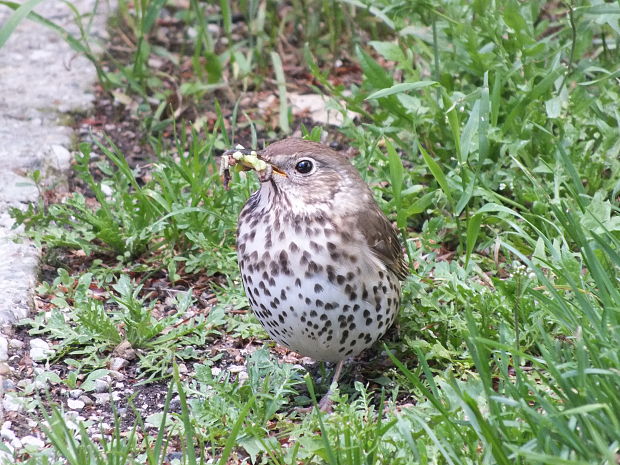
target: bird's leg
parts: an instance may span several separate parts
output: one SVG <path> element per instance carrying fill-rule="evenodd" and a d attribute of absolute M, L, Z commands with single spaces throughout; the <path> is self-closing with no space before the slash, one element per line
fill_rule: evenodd
<path fill-rule="evenodd" d="M 341 360 L 337 365 L 334 374 L 333 378 L 328 391 L 319 402 L 319 407 L 321 411 L 326 412 L 331 412 L 332 410 L 333 401 L 331 400 L 331 396 L 333 393 L 332 387 L 336 385 L 339 379 L 345 360 Z"/>

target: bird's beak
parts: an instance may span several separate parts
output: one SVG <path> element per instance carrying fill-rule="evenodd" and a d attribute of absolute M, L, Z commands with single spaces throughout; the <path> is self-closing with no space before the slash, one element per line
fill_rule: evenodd
<path fill-rule="evenodd" d="M 273 165 L 269 165 L 272 167 L 273 172 L 279 175 L 286 177 L 288 177 L 288 175 L 283 171 Z"/>
<path fill-rule="evenodd" d="M 273 164 L 269 159 L 264 156 L 262 152 L 257 152 L 257 157 L 265 162 L 272 168 L 272 172 L 285 177 L 289 176 L 282 170 Z"/>

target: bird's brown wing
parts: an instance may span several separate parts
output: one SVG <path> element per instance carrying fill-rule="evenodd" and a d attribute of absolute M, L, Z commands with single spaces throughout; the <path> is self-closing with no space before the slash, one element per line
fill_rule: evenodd
<path fill-rule="evenodd" d="M 400 242 L 396 231 L 392 225 L 382 212 L 376 207 L 360 213 L 357 217 L 358 226 L 359 230 L 364 231 L 368 245 L 372 251 L 386 266 L 391 271 L 401 280 L 405 279 L 408 273 L 408 268 L 403 256 Z"/>

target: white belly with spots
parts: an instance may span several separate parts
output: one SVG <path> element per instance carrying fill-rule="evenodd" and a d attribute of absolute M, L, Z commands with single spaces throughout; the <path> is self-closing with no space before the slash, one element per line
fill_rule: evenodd
<path fill-rule="evenodd" d="M 358 354 L 382 336 L 394 320 L 400 297 L 400 284 L 397 278 L 373 257 L 364 252 L 365 244 L 352 241 L 343 245 L 338 233 L 328 226 L 319 224 L 289 225 L 269 217 L 271 211 L 256 221 L 240 221 L 238 236 L 238 255 L 244 286 L 253 310 L 271 337 L 281 344 L 305 356 L 324 361 L 338 361 Z"/>

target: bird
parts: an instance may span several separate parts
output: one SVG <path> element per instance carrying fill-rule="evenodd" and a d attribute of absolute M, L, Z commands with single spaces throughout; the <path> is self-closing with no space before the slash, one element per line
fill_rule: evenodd
<path fill-rule="evenodd" d="M 333 380 L 329 390 L 319 404 L 322 410 L 330 411 L 330 397 L 346 360 L 359 354 L 383 336 L 395 320 L 401 301 L 401 281 L 405 279 L 408 271 L 397 231 L 375 201 L 372 191 L 346 156 L 320 143 L 296 138 L 288 138 L 273 143 L 260 151 L 252 152 L 266 168 L 257 172 L 261 186 L 249 198 L 239 214 L 236 247 L 243 286 L 253 312 L 272 339 L 293 351 L 316 360 L 336 363 Z"/>

